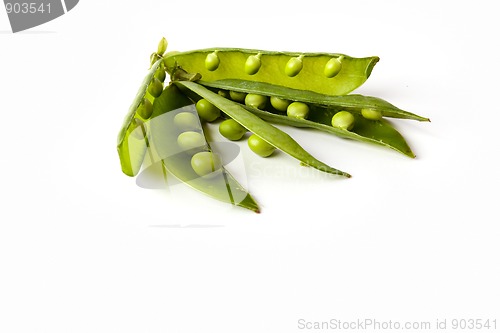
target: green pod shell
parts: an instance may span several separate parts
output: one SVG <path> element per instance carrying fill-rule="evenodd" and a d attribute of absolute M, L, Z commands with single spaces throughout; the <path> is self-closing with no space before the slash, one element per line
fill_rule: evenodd
<path fill-rule="evenodd" d="M 284 132 L 248 111 L 242 105 L 225 98 L 195 82 L 187 81 L 177 81 L 173 83 L 191 96 L 193 93 L 200 98 L 207 99 L 228 116 L 236 121 L 249 131 L 257 135 L 270 144 L 300 161 L 304 164 L 312 167 L 324 172 L 349 177 L 351 176 L 347 173 L 336 169 L 318 160 L 301 147 L 296 141 Z"/>
<path fill-rule="evenodd" d="M 339 137 L 374 144 L 381 145 L 394 150 L 411 158 L 415 158 L 415 155 L 404 138 L 394 127 L 389 121 L 382 119 L 377 121 L 369 120 L 358 114 L 353 114 L 356 126 L 350 131 L 345 130 L 333 127 L 331 124 L 332 117 L 340 110 L 329 108 L 325 108 L 313 105 L 309 105 L 310 111 L 308 119 L 300 119 L 253 108 L 245 107 L 249 111 L 261 118 L 271 123 L 296 127 L 301 128 L 309 128 L 332 134 Z"/>
<path fill-rule="evenodd" d="M 311 104 L 338 109 L 343 109 L 355 113 L 360 114 L 363 109 L 368 108 L 381 113 L 383 117 L 417 120 L 418 121 L 430 121 L 429 118 L 425 117 L 403 110 L 380 98 L 356 94 L 342 95 L 338 96 L 334 95 L 326 95 L 304 90 L 299 90 L 286 87 L 250 81 L 236 80 L 222 80 L 215 82 L 208 82 L 201 79 L 198 83 L 209 88 L 222 89 L 226 89 L 234 91 L 238 91 L 285 99 L 292 101 L 299 101 L 311 105 Z"/>
<path fill-rule="evenodd" d="M 216 49 L 207 49 L 167 54 L 164 59 L 168 73 L 172 74 L 178 67 L 189 73 L 200 73 L 203 81 L 210 82 L 225 80 L 237 80 L 259 82 L 288 87 L 299 90 L 307 90 L 328 95 L 342 95 L 347 94 L 363 84 L 370 75 L 374 66 L 380 60 L 376 56 L 361 58 L 357 58 L 335 53 L 312 53 L 278 52 L 247 49 L 220 48 Z M 324 73 L 325 67 L 331 59 L 342 57 L 342 70 L 332 78 L 326 77 Z M 260 53 L 260 64 L 258 72 L 248 71 L 246 64 L 249 58 Z M 207 66 L 206 61 L 209 57 L 213 58 L 214 51 L 218 61 L 209 61 L 217 64 L 217 66 Z M 290 68 L 286 65 L 293 59 L 290 64 Z M 299 72 L 293 73 L 300 67 Z"/>
<path fill-rule="evenodd" d="M 187 185 L 215 199 L 251 210 L 258 213 L 260 210 L 258 205 L 252 197 L 223 166 L 215 172 L 209 177 L 200 177 L 193 168 L 191 163 L 192 155 L 184 153 L 176 144 L 178 130 L 173 122 L 173 120 L 178 113 L 189 112 L 196 116 L 196 110 L 192 101 L 178 90 L 175 85 L 169 85 L 162 94 L 153 104 L 153 114 L 150 122 L 150 149 L 156 162 L 161 162 L 164 169 L 169 173 Z M 209 143 L 205 142 L 207 146 L 207 152 L 211 151 Z M 200 133 L 204 133 L 200 126 Z"/>
<path fill-rule="evenodd" d="M 145 124 L 144 126 L 144 121 L 138 118 L 134 118 L 131 128 L 131 136 L 139 140 L 142 140 L 146 138 L 147 134 L 147 130 Z"/>
<path fill-rule="evenodd" d="M 153 80 L 155 74 L 162 61 L 160 58 L 151 67 L 149 71 L 143 80 L 125 118 L 122 126 L 119 132 L 117 140 L 117 151 L 119 156 L 122 172 L 129 176 L 134 176 L 140 171 L 147 149 L 147 140 L 139 139 L 135 136 L 131 135 L 134 130 L 136 130 L 136 125 L 134 122 L 134 118 L 144 99 L 146 99 L 150 102 L 154 101 L 155 97 L 148 93 L 148 88 Z"/>

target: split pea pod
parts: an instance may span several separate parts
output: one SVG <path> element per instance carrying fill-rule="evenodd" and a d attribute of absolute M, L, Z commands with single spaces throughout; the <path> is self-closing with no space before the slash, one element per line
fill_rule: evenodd
<path fill-rule="evenodd" d="M 129 176 L 134 176 L 139 172 L 145 156 L 147 148 L 146 128 L 143 124 L 151 117 L 152 111 L 152 104 L 157 96 L 158 97 L 163 89 L 163 83 L 154 75 L 164 70 L 161 58 L 153 64 L 142 82 L 125 118 L 118 135 L 117 145 L 117 149 L 123 173 Z"/>
<path fill-rule="evenodd" d="M 206 156 L 211 163 L 210 157 L 216 155 L 212 151 L 209 144 L 205 139 L 192 149 L 186 149 L 179 141 L 179 137 L 187 133 L 197 133 L 200 137 L 205 138 L 204 133 L 193 102 L 183 94 L 179 90 L 175 85 L 169 85 L 155 101 L 153 105 L 153 113 L 152 118 L 149 122 L 151 133 L 150 147 L 156 160 L 161 162 L 164 168 L 178 179 L 189 186 L 215 199 L 251 210 L 259 213 L 259 206 L 252 197 L 221 164 L 213 166 L 206 165 Z M 200 175 L 200 169 L 206 170 L 208 166 L 208 171 Z"/>
<path fill-rule="evenodd" d="M 181 88 L 186 89 L 207 100 L 244 127 L 249 131 L 257 135 L 265 141 L 300 161 L 304 164 L 328 173 L 351 177 L 348 173 L 333 168 L 315 158 L 305 150 L 294 140 L 289 135 L 250 112 L 237 103 L 227 99 L 194 82 L 186 81 L 177 81 L 173 83 Z"/>
<path fill-rule="evenodd" d="M 196 81 L 202 85 L 210 88 L 257 94 L 272 97 L 277 97 L 291 101 L 298 101 L 310 104 L 342 109 L 361 114 L 363 110 L 367 109 L 381 113 L 381 116 L 385 117 L 416 120 L 419 121 L 429 121 L 429 118 L 425 117 L 403 110 L 380 98 L 356 94 L 344 95 L 327 95 L 304 90 L 298 90 L 293 88 L 267 83 L 228 79 L 210 82 L 204 80 Z"/>
<path fill-rule="evenodd" d="M 268 111 L 245 106 L 245 108 L 259 117 L 272 123 L 291 126 L 295 127 L 310 128 L 333 134 L 337 136 L 358 141 L 379 144 L 387 147 L 414 159 L 415 155 L 402 135 L 393 127 L 389 121 L 383 119 L 377 120 L 370 120 L 358 114 L 352 114 L 354 118 L 354 124 L 353 128 L 349 130 L 337 128 L 331 125 L 331 119 L 339 110 L 330 109 L 321 109 L 316 106 L 311 106 L 311 110 L 308 119 L 303 119 L 280 114 L 272 113 Z"/>
<path fill-rule="evenodd" d="M 375 56 L 370 57 L 358 58 L 336 53 L 313 53 L 279 52 L 247 49 L 225 48 L 206 49 L 166 54 L 164 60 L 167 72 L 172 76 L 178 68 L 190 73 L 200 73 L 204 82 L 216 82 L 222 80 L 237 80 L 264 83 L 284 86 L 299 90 L 306 90 L 328 95 L 342 95 L 347 94 L 361 85 L 367 80 L 379 58 Z"/>

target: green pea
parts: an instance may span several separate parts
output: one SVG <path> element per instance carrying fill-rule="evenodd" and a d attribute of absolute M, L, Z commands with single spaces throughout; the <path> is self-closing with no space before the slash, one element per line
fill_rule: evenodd
<path fill-rule="evenodd" d="M 335 114 L 332 118 L 331 122 L 333 127 L 339 128 L 345 130 L 350 130 L 353 128 L 355 119 L 353 115 L 350 112 L 346 111 L 340 111 Z"/>
<path fill-rule="evenodd" d="M 160 82 L 164 82 L 166 78 L 166 72 L 163 67 L 164 66 L 160 66 L 157 71 L 156 70 L 155 76 Z"/>
<path fill-rule="evenodd" d="M 216 120 L 220 115 L 220 110 L 207 100 L 205 99 L 201 99 L 196 103 L 196 107 L 199 117 L 204 120 L 208 122 L 211 122 Z"/>
<path fill-rule="evenodd" d="M 287 111 L 287 116 L 302 119 L 306 119 L 309 113 L 309 107 L 307 104 L 300 102 L 293 102 L 288 106 Z"/>
<path fill-rule="evenodd" d="M 180 112 L 174 116 L 173 122 L 176 127 L 183 131 L 191 131 L 196 130 L 200 128 L 198 117 L 194 114 L 190 112 Z"/>
<path fill-rule="evenodd" d="M 219 156 L 211 152 L 207 151 L 202 151 L 204 152 L 199 152 L 193 155 L 191 159 L 191 165 L 196 174 L 201 177 L 208 176 L 218 170 L 222 168 L 222 163 Z"/>
<path fill-rule="evenodd" d="M 361 108 L 361 113 L 364 118 L 371 120 L 379 120 L 382 118 L 382 114 L 380 111 L 369 108 L 363 108 L 362 110 Z"/>
<path fill-rule="evenodd" d="M 273 107 L 277 110 L 282 112 L 286 112 L 289 105 L 290 105 L 291 101 L 277 97 L 273 96 L 271 97 L 270 98 L 270 102 Z"/>
<path fill-rule="evenodd" d="M 261 66 L 261 62 L 260 57 L 261 57 L 261 53 L 256 54 L 258 55 L 252 55 L 247 58 L 245 65 L 245 72 L 250 75 L 252 75 L 256 74 L 259 70 Z"/>
<path fill-rule="evenodd" d="M 222 122 L 219 126 L 219 131 L 221 135 L 230 140 L 235 141 L 239 140 L 244 136 L 247 131 L 246 129 L 233 119 L 227 119 Z"/>
<path fill-rule="evenodd" d="M 177 142 L 180 148 L 184 151 L 189 151 L 196 148 L 201 149 L 207 148 L 206 147 L 206 142 L 204 137 L 201 133 L 193 131 L 185 131 L 180 134 L 177 138 Z"/>
<path fill-rule="evenodd" d="M 215 71 L 219 66 L 220 64 L 220 60 L 217 54 L 218 51 L 213 51 L 215 52 L 209 53 L 206 57 L 205 62 L 205 66 L 207 70 L 211 71 Z"/>
<path fill-rule="evenodd" d="M 276 148 L 255 134 L 252 134 L 248 139 L 248 145 L 251 150 L 255 153 L 262 157 L 266 157 L 270 156 L 274 152 Z"/>
<path fill-rule="evenodd" d="M 234 101 L 242 103 L 245 101 L 246 93 L 242 92 L 234 91 L 230 91 L 229 94 L 230 94 L 230 98 Z"/>
<path fill-rule="evenodd" d="M 163 90 L 163 84 L 158 78 L 154 77 L 153 78 L 148 87 L 148 91 L 152 96 L 156 98 L 160 96 Z"/>
<path fill-rule="evenodd" d="M 145 119 L 145 120 L 150 118 L 152 114 L 153 110 L 153 106 L 151 102 L 146 98 L 144 98 L 141 103 L 138 109 L 137 108 L 137 113 L 141 118 Z"/>
<path fill-rule="evenodd" d="M 230 96 L 230 92 L 226 90 L 219 90 L 218 92 L 218 96 L 219 95 L 227 99 L 228 99 L 232 98 Z"/>
<path fill-rule="evenodd" d="M 325 66 L 324 71 L 324 75 L 328 78 L 332 78 L 337 75 L 340 71 L 342 67 L 342 65 L 341 61 L 343 57 L 342 56 L 338 58 L 333 58 L 328 61 Z"/>
<path fill-rule="evenodd" d="M 158 44 L 157 50 L 157 54 L 161 56 L 165 54 L 168 44 L 167 40 L 163 37 Z"/>
<path fill-rule="evenodd" d="M 253 107 L 259 109 L 263 109 L 266 107 L 267 101 L 267 97 L 262 95 L 256 94 L 247 94 L 245 98 L 245 105 Z"/>
<path fill-rule="evenodd" d="M 302 63 L 303 56 L 301 55 L 302 56 L 292 58 L 288 61 L 285 67 L 285 74 L 290 77 L 293 77 L 297 75 L 302 70 L 303 66 L 303 61 Z"/>

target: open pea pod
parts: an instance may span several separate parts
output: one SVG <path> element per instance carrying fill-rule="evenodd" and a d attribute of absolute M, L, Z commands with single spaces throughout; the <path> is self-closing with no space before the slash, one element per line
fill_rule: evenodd
<path fill-rule="evenodd" d="M 331 167 L 315 158 L 305 150 L 294 140 L 289 135 L 250 112 L 236 102 L 229 100 L 215 93 L 201 85 L 194 82 L 186 81 L 176 81 L 173 83 L 180 87 L 188 90 L 205 99 L 206 99 L 230 117 L 247 129 L 257 135 L 270 144 L 302 162 L 304 164 L 328 173 L 349 177 L 351 176 L 347 173 Z"/>
<path fill-rule="evenodd" d="M 191 161 L 194 151 L 180 147 L 177 140 L 179 135 L 183 130 L 176 126 L 174 119 L 178 113 L 192 113 L 198 119 L 196 109 L 192 101 L 180 92 L 176 86 L 170 84 L 154 102 L 152 118 L 148 123 L 150 134 L 149 146 L 152 152 L 153 160 L 160 161 L 165 169 L 179 180 L 197 190 L 215 199 L 251 210 L 259 213 L 259 206 L 252 197 L 223 166 L 208 176 L 198 176 L 192 167 Z M 193 150 L 201 149 L 211 151 L 209 143 L 205 141 L 203 147 L 198 147 Z M 195 130 L 203 134 L 203 130 L 199 121 Z"/>
<path fill-rule="evenodd" d="M 358 58 L 336 53 L 314 53 L 280 52 L 248 49 L 226 48 L 213 48 L 183 52 L 171 52 L 166 54 L 164 58 L 167 71 L 174 78 L 176 70 L 180 69 L 189 73 L 199 73 L 204 81 L 209 82 L 230 79 L 271 84 L 289 87 L 299 90 L 306 90 L 328 95 L 342 95 L 347 94 L 363 84 L 369 77 L 375 64 L 379 61 L 379 57 L 374 56 L 370 57 Z"/>
<path fill-rule="evenodd" d="M 164 70 L 162 60 L 157 60 L 151 67 L 149 71 L 143 80 L 125 118 L 118 135 L 117 145 L 117 149 L 123 173 L 129 176 L 135 176 L 139 172 L 142 165 L 147 148 L 146 132 L 143 123 L 151 116 L 152 104 L 156 96 L 160 93 L 163 88 L 163 83 L 154 75 Z"/>
<path fill-rule="evenodd" d="M 429 119 L 401 109 L 382 99 L 377 97 L 367 96 L 357 94 L 343 95 L 330 95 L 322 94 L 310 91 L 300 90 L 287 87 L 264 83 L 240 80 L 229 79 L 225 80 L 220 80 L 211 82 L 203 80 L 197 81 L 201 85 L 212 88 L 258 94 L 271 97 L 274 96 L 293 101 L 298 101 L 311 104 L 341 109 L 360 114 L 362 109 L 371 109 L 379 112 L 385 117 L 416 120 L 419 121 L 429 121 Z"/>
<path fill-rule="evenodd" d="M 338 111 L 333 109 L 326 109 L 314 106 L 310 106 L 311 110 L 308 119 L 302 119 L 281 114 L 274 113 L 247 106 L 245 108 L 259 117 L 265 120 L 276 124 L 280 124 L 297 127 L 311 128 L 326 132 L 345 138 L 352 139 L 357 141 L 373 143 L 385 146 L 412 158 L 416 157 L 402 135 L 391 125 L 389 121 L 383 119 L 379 120 L 370 120 L 366 119 L 360 115 L 354 114 L 355 119 L 353 128 L 348 130 L 337 128 L 331 125 L 332 116 Z"/>

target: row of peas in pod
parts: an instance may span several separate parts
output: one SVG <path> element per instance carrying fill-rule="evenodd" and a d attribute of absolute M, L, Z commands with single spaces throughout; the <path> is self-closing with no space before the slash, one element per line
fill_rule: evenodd
<path fill-rule="evenodd" d="M 284 131 L 274 125 L 278 124 L 315 129 L 342 137 L 385 146 L 409 157 L 416 157 L 407 143 L 389 118 L 429 121 L 428 118 L 403 110 L 380 98 L 350 93 L 368 79 L 375 64 L 379 61 L 378 57 L 355 58 L 344 54 L 283 52 L 229 48 L 206 49 L 184 52 L 166 52 L 168 42 L 163 38 L 150 58 L 150 68 L 130 108 L 118 137 L 117 146 L 123 173 L 134 177 L 146 164 L 159 163 L 169 172 L 188 185 L 217 199 L 258 212 L 258 204 L 225 168 L 222 158 L 212 151 L 204 123 L 220 120 L 218 128 L 221 135 L 232 141 L 240 140 L 245 137 L 251 150 L 263 157 L 269 156 L 278 149 L 318 171 L 346 177 L 351 175 L 328 165 L 314 157 Z M 168 73 L 171 82 L 165 82 Z"/>
<path fill-rule="evenodd" d="M 230 118 L 222 121 L 219 125 L 219 130 L 220 134 L 229 140 L 233 141 L 237 141 L 243 138 L 243 137 L 249 131 L 234 119 Z M 199 99 L 196 104 L 196 109 L 200 118 L 205 121 L 212 122 L 218 119 L 221 115 L 221 111 L 206 99 Z M 268 157 L 275 151 L 275 147 L 259 137 L 258 135 L 252 134 L 248 139 L 248 145 L 252 151 L 263 157 Z M 240 95 L 245 99 L 244 93 L 236 93 L 232 92 L 233 98 L 238 99 Z"/>

